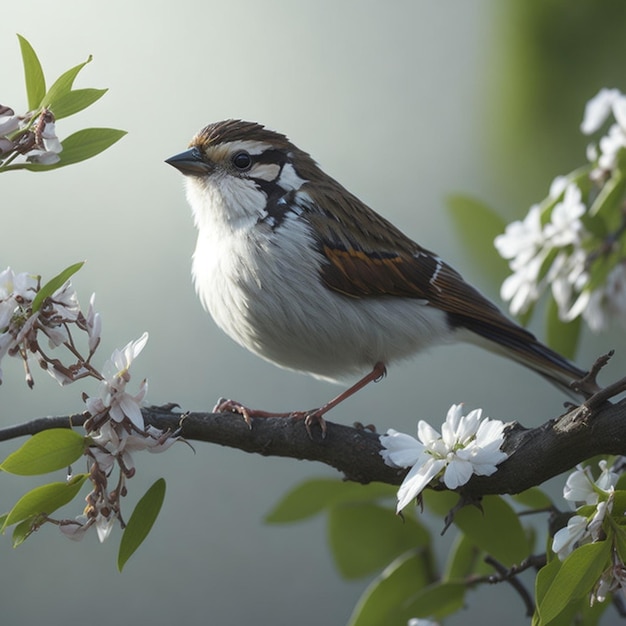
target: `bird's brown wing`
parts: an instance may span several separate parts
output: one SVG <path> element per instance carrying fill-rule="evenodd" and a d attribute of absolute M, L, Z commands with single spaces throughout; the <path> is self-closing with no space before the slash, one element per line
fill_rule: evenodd
<path fill-rule="evenodd" d="M 465 328 L 503 348 L 512 358 L 541 373 L 558 384 L 566 383 L 573 378 L 580 378 L 584 373 L 568 361 L 536 340 L 533 334 L 507 318 L 498 308 L 464 280 L 460 274 L 434 254 L 421 247 L 347 191 L 337 192 L 330 187 L 326 188 L 317 186 L 312 204 L 320 209 L 306 215 L 314 225 L 319 250 L 326 260 L 320 270 L 320 278 L 328 288 L 352 298 L 365 298 L 391 296 L 419 299 L 448 314 L 448 321 L 452 327 Z M 332 200 L 333 211 L 323 211 Z"/>

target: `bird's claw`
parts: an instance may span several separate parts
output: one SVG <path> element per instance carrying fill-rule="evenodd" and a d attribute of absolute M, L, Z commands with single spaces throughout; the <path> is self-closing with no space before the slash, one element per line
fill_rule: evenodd
<path fill-rule="evenodd" d="M 290 418 L 296 420 L 303 420 L 306 431 L 310 439 L 313 440 L 312 431 L 312 427 L 316 424 L 320 426 L 322 439 L 325 439 L 327 431 L 326 421 L 323 419 L 321 409 L 317 409 L 310 411 L 295 411 L 287 413 L 273 413 L 249 408 L 237 401 L 224 398 L 220 398 L 211 411 L 215 413 L 223 413 L 228 412 L 241 415 L 250 429 L 252 429 L 252 417 L 267 418 L 273 417 L 282 418 Z"/>
<path fill-rule="evenodd" d="M 226 412 L 235 413 L 241 415 L 250 429 L 252 429 L 251 410 L 242 404 L 236 401 L 224 398 L 219 398 L 212 410 L 213 413 L 222 413 Z"/>

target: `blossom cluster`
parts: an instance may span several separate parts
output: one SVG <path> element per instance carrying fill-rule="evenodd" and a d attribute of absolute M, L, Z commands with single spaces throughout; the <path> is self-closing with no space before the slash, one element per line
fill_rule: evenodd
<path fill-rule="evenodd" d="M 551 185 L 548 196 L 541 204 L 533 205 L 524 219 L 510 224 L 494 243 L 500 255 L 507 260 L 512 273 L 501 286 L 501 295 L 514 315 L 525 314 L 549 288 L 557 306 L 560 319 L 567 322 L 582 316 L 592 330 L 596 332 L 607 328 L 611 319 L 616 318 L 626 325 L 626 242 L 622 236 L 626 230 L 622 181 L 626 172 L 626 97 L 617 90 L 603 89 L 587 103 L 581 129 L 586 135 L 599 131 L 611 115 L 615 121 L 597 144 L 591 144 L 587 150 L 589 165 L 567 176 L 557 177 Z"/>
<path fill-rule="evenodd" d="M 85 401 L 90 417 L 84 425 L 92 441 L 85 453 L 90 463 L 89 475 L 93 486 L 92 492 L 86 497 L 87 505 L 83 513 L 74 519 L 60 521 L 60 529 L 66 536 L 74 540 L 81 540 L 90 528 L 95 527 L 100 541 L 106 540 L 116 522 L 122 523 L 121 497 L 126 496 L 126 481 L 134 476 L 136 470 L 133 454 L 145 450 L 152 453 L 163 452 L 179 439 L 176 433 L 162 431 L 145 423 L 141 411 L 141 404 L 147 391 L 147 380 L 142 381 L 135 395 L 125 390 L 130 378 L 129 370 L 133 361 L 142 351 L 148 341 L 148 334 L 144 333 L 139 339 L 130 342 L 120 350 L 116 349 L 103 368 L 104 376 L 100 383 L 98 396 L 93 397 L 85 396 Z M 115 467 L 120 468 L 117 480 L 112 487 L 108 484 Z"/>
<path fill-rule="evenodd" d="M 16 273 L 9 267 L 0 273 L 0 363 L 5 356 L 16 356 L 23 360 L 29 387 L 34 384 L 28 360 L 34 354 L 41 365 L 63 386 L 88 376 L 98 381 L 98 392 L 93 397 L 83 393 L 87 418 L 84 424 L 88 443 L 85 449 L 92 492 L 86 497 L 87 505 L 82 514 L 71 520 L 48 520 L 58 524 L 64 534 L 73 539 L 80 539 L 93 526 L 102 542 L 108 537 L 116 521 L 123 524 L 121 501 L 127 490 L 126 483 L 135 474 L 134 453 L 144 450 L 154 453 L 165 451 L 179 438 L 176 433 L 161 430 L 145 424 L 141 408 L 147 389 L 147 380 L 143 380 L 135 394 L 127 391 L 132 363 L 145 347 L 148 339 L 147 332 L 121 349 L 116 349 L 100 371 L 93 366 L 92 358 L 100 342 L 102 324 L 100 315 L 94 309 L 95 295 L 91 297 L 87 314 L 81 311 L 77 295 L 69 279 L 56 289 L 47 284 L 42 287 L 39 276 L 28 273 Z M 71 363 L 64 362 L 63 357 L 52 357 L 47 352 L 63 346 L 71 358 Z M 77 331 L 85 334 L 83 351 L 77 337 Z M 118 479 L 110 486 L 112 474 L 117 467 Z M 47 340 L 47 346 L 42 345 L 44 336 Z"/>
<path fill-rule="evenodd" d="M 0 166 L 21 158 L 26 161 L 46 165 L 50 165 L 58 162 L 63 147 L 56 134 L 55 119 L 51 111 L 45 108 L 37 112 L 34 118 L 31 114 L 21 115 L 16 115 L 13 109 L 0 104 Z"/>
<path fill-rule="evenodd" d="M 450 407 L 440 433 L 422 419 L 418 422 L 417 438 L 391 429 L 379 438 L 383 447 L 381 454 L 386 464 L 394 467 L 410 469 L 398 491 L 397 513 L 413 500 L 418 497 L 425 487 L 435 479 L 441 479 L 448 489 L 455 489 L 467 483 L 472 475 L 492 475 L 496 470 L 498 465 L 507 458 L 507 454 L 500 450 L 504 437 L 505 424 L 500 421 L 482 417 L 482 409 L 476 409 L 463 416 L 463 404 L 457 404 Z"/>
<path fill-rule="evenodd" d="M 40 365 L 50 373 L 60 384 L 65 384 L 88 375 L 89 362 L 100 340 L 101 324 L 100 317 L 93 308 L 94 296 L 92 296 L 87 314 L 83 315 L 80 309 L 77 296 L 69 280 L 65 283 L 42 302 L 40 307 L 33 311 L 33 303 L 40 289 L 40 277 L 26 272 L 16 274 L 10 267 L 0 272 L 0 383 L 2 383 L 2 372 L 1 363 L 4 356 L 18 356 L 24 361 L 27 383 L 32 387 L 34 382 L 29 365 L 29 355 L 36 354 L 39 358 Z M 40 332 L 47 338 L 50 350 L 64 345 L 73 353 L 77 352 L 70 328 L 72 324 L 88 334 L 89 355 L 85 358 L 80 358 L 73 364 L 66 366 L 58 359 L 49 358 L 41 341 Z"/>
<path fill-rule="evenodd" d="M 568 521 L 567 525 L 555 533 L 552 544 L 552 549 L 563 562 L 576 547 L 595 542 L 606 540 L 611 531 L 607 532 L 608 518 L 612 512 L 615 500 L 615 489 L 619 476 L 609 468 L 606 460 L 601 460 L 599 464 L 600 474 L 595 480 L 589 466 L 579 466 L 567 479 L 563 494 L 565 498 L 576 511 Z M 595 585 L 592 596 L 592 601 L 604 601 L 609 593 L 619 590 L 626 594 L 626 567 L 614 546 L 611 552 L 611 561 Z"/>

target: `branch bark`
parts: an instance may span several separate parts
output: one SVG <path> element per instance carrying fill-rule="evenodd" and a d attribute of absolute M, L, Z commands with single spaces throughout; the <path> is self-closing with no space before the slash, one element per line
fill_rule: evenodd
<path fill-rule="evenodd" d="M 186 440 L 213 443 L 267 456 L 287 457 L 324 463 L 338 470 L 346 479 L 362 483 L 381 482 L 396 485 L 401 483 L 406 471 L 387 467 L 380 456 L 381 447 L 377 433 L 329 422 L 326 439 L 309 437 L 301 421 L 287 418 L 254 418 L 251 430 L 240 416 L 228 413 L 175 412 L 172 406 L 143 408 L 145 422 L 162 429 L 179 430 Z M 614 404 L 608 401 L 608 388 L 613 396 L 626 388 L 626 378 L 596 394 L 579 407 L 574 407 L 557 418 L 549 420 L 539 427 L 528 430 L 515 421 L 507 428 L 503 448 L 510 457 L 500 465 L 496 473 L 489 477 L 474 476 L 460 491 L 470 499 L 489 494 L 517 493 L 570 469 L 580 462 L 599 454 L 626 455 L 626 398 Z M 0 441 L 31 435 L 50 428 L 80 427 L 86 419 L 83 413 L 68 416 L 39 418 L 23 424 L 0 429 Z"/>

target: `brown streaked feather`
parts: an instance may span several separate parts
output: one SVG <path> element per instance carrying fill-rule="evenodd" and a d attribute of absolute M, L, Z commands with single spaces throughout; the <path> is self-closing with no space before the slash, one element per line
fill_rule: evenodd
<path fill-rule="evenodd" d="M 435 255 L 411 240 L 390 223 L 332 180 L 325 185 L 305 186 L 306 191 L 321 210 L 306 215 L 314 224 L 318 238 L 320 251 L 329 262 L 320 269 L 321 279 L 329 288 L 352 298 L 365 298 L 391 296 L 424 300 L 429 305 L 446 312 L 451 326 L 465 328 L 498 345 L 509 348 L 519 361 L 540 372 L 558 385 L 566 385 L 568 380 L 582 377 L 584 372 L 556 353 L 537 341 L 533 334 L 510 320 L 493 304 L 463 279 L 461 275 Z M 332 212 L 322 210 L 326 206 L 333 206 Z M 341 224 L 349 224 L 349 229 L 343 228 Z"/>
<path fill-rule="evenodd" d="M 208 147 L 243 140 L 265 142 L 280 149 L 286 149 L 295 148 L 289 141 L 285 135 L 269 130 L 260 124 L 236 119 L 230 119 L 210 124 L 200 130 L 191 141 L 191 146 L 197 146 Z"/>

